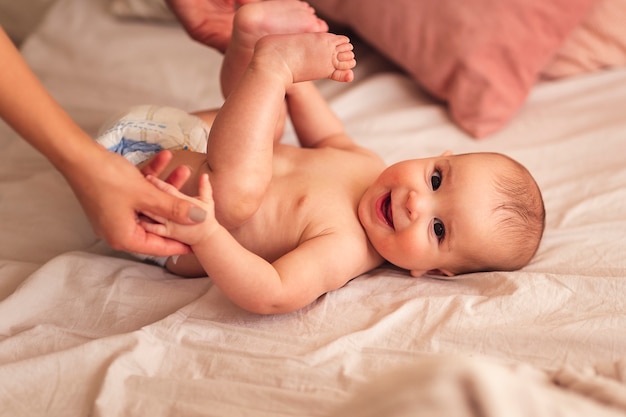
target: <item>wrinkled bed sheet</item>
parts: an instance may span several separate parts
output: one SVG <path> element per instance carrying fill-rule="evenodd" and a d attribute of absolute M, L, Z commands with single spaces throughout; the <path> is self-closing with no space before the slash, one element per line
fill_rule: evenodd
<path fill-rule="evenodd" d="M 297 313 L 266 317 L 245 313 L 230 303 L 207 278 L 183 279 L 114 251 L 96 238 L 69 187 L 49 163 L 2 124 L 0 138 L 0 416 L 115 415 L 326 416 L 343 406 L 370 416 L 376 394 L 354 397 L 367 386 L 377 392 L 421 392 L 410 398 L 457 398 L 446 403 L 463 415 L 521 415 L 520 398 L 528 398 L 529 415 L 624 416 L 624 364 L 626 348 L 626 176 L 626 68 L 538 85 L 511 125 L 489 139 L 473 141 L 450 122 L 445 109 L 365 45 L 357 45 L 358 77 L 350 86 L 319 82 L 320 88 L 345 123 L 347 132 L 391 162 L 444 152 L 499 151 L 518 159 L 532 171 L 543 190 L 548 214 L 546 236 L 534 261 L 520 272 L 472 274 L 457 282 L 412 277 L 387 265 L 357 278 Z M 107 13 L 105 0 L 58 0 L 36 32 L 24 43 L 22 52 L 57 99 L 85 129 L 94 134 L 107 117 L 135 104 L 164 104 L 192 111 L 221 104 L 217 83 L 220 55 L 188 40 L 178 25 L 117 20 Z M 284 140 L 294 142 L 292 128 Z"/>

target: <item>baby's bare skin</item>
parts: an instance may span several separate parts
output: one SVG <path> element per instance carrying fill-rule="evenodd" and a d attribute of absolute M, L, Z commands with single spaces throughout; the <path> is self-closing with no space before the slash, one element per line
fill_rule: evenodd
<path fill-rule="evenodd" d="M 305 5 L 296 1 L 266 1 L 242 8 L 233 39 L 242 43 L 231 48 L 224 65 L 245 68 L 222 79 L 227 97 L 221 110 L 198 113 L 211 127 L 206 154 L 178 151 L 170 166 L 188 165 L 194 178 L 182 190 L 198 198 L 185 197 L 206 211 L 207 219 L 200 225 L 183 226 L 146 212 L 159 223 L 141 222 L 146 231 L 187 243 L 195 254 L 169 259 L 166 268 L 180 275 L 210 276 L 217 287 L 234 303 L 256 313 L 277 313 L 293 311 L 306 306 L 325 293 L 343 286 L 347 281 L 381 264 L 385 259 L 418 277 L 427 273 L 447 277 L 478 270 L 518 268 L 527 263 L 535 251 L 543 229 L 543 205 L 539 189 L 525 167 L 500 154 L 453 155 L 448 151 L 437 157 L 401 161 L 387 168 L 376 154 L 359 146 L 345 133 L 342 124 L 310 80 L 328 78 L 338 81 L 352 81 L 355 61 L 348 38 L 317 31 L 324 29 Z M 274 142 L 284 118 L 285 102 L 301 148 Z M 523 247 L 505 244 L 532 225 L 530 244 Z M 186 197 L 172 186 L 148 176 L 151 183 L 175 196 Z M 497 240 L 501 223 L 514 231 Z M 279 5 L 290 13 L 263 13 Z M 166 170 L 160 177 L 167 178 L 172 170 Z M 501 184 L 515 184 L 513 191 Z M 528 215 L 516 217 L 520 210 Z M 281 31 L 297 31 L 286 35 Z"/>
<path fill-rule="evenodd" d="M 184 151 L 175 152 L 170 166 L 186 165 L 191 168 L 192 178 L 182 190 L 185 194 L 198 195 L 194 184 L 199 184 L 200 200 L 207 203 L 204 207 L 211 214 L 199 228 L 180 228 L 173 224 L 146 225 L 147 229 L 182 241 L 190 245 L 195 254 L 168 260 L 166 267 L 180 275 L 199 276 L 208 275 L 231 300 L 248 310 L 264 313 L 287 312 L 303 307 L 328 291 L 338 288 L 351 279 L 381 264 L 383 260 L 371 246 L 357 216 L 358 201 L 367 187 L 385 167 L 382 160 L 372 152 L 359 147 L 343 133 L 343 127 L 309 80 L 328 78 L 337 81 L 352 81 L 355 62 L 351 44 L 346 37 L 325 33 L 299 33 L 291 35 L 266 35 L 260 30 L 259 40 L 248 34 L 239 36 L 243 44 L 225 59 L 246 67 L 218 114 L 203 112 L 198 115 L 212 125 L 206 155 Z M 277 121 L 281 119 L 286 94 L 294 124 L 303 148 L 274 143 Z M 290 5 L 290 18 L 302 21 L 300 27 L 291 21 L 288 30 L 325 30 L 315 16 L 299 2 L 279 2 Z M 273 22 L 284 31 L 284 14 Z M 245 46 L 254 42 L 253 50 Z M 167 169 L 160 177 L 170 175 Z M 337 178 L 350 179 L 339 182 Z"/>
<path fill-rule="evenodd" d="M 366 237 L 358 222 L 356 206 L 367 185 L 384 169 L 384 165 L 378 156 L 367 150 L 357 147 L 348 139 L 350 149 L 346 150 L 324 147 L 323 151 L 306 149 L 280 144 L 275 145 L 271 154 L 271 178 L 258 209 L 245 223 L 227 228 L 243 246 L 271 262 L 298 246 L 302 242 L 340 226 L 344 235 L 358 233 L 358 242 L 366 242 Z M 257 48 L 261 52 L 254 58 L 266 62 L 259 64 L 266 78 L 273 78 L 283 74 L 285 89 L 293 86 L 293 82 L 314 79 L 323 76 L 343 80 L 347 76 L 342 70 L 344 64 L 337 56 L 344 51 L 346 38 L 328 34 L 320 34 L 312 37 L 280 38 L 265 36 Z M 181 191 L 189 195 L 196 195 L 198 180 L 204 172 L 214 177 L 216 168 L 210 169 L 207 155 L 183 151 L 174 152 L 174 158 L 170 166 L 186 165 L 192 169 L 192 177 Z M 215 193 L 217 220 L 222 224 L 230 223 L 221 213 L 229 214 L 229 206 L 219 209 L 222 193 Z M 338 183 L 335 179 L 344 177 L 355 170 L 364 173 L 371 172 L 371 176 L 364 175 L 354 179 L 353 183 Z M 182 271 L 180 266 L 170 265 L 176 272 L 200 276 L 205 272 L 199 264 L 193 271 Z M 226 176 L 236 175 L 231 166 L 225 166 Z M 208 154 L 222 156 L 224 152 L 213 151 L 209 143 Z M 308 54 L 292 53 L 305 48 Z M 266 59 L 263 50 L 266 46 L 270 55 Z M 377 264 L 382 261 L 377 255 L 373 264 Z M 232 145 L 227 140 L 221 140 L 227 147 Z M 369 263 L 361 273 L 372 267 Z M 166 170 L 161 177 L 165 177 L 170 173 Z M 285 64 L 290 70 L 284 70 Z M 211 122 L 208 116 L 205 121 Z"/>
<path fill-rule="evenodd" d="M 237 240 L 249 250 L 272 262 L 301 243 L 324 233 L 336 233 L 346 237 L 353 236 L 362 256 L 369 259 L 353 277 L 382 263 L 382 259 L 366 244 L 367 238 L 358 220 L 356 209 L 359 200 L 367 188 L 378 176 L 385 166 L 381 158 L 366 150 L 342 150 L 328 147 L 323 149 L 306 149 L 278 143 L 274 150 L 272 179 L 258 210 L 246 223 L 230 231 Z M 193 175 L 181 191 L 189 195 L 197 195 L 197 185 L 201 174 L 209 172 L 204 154 L 180 150 L 175 152 L 171 166 L 188 165 Z M 196 264 L 195 270 L 183 271 L 191 275 L 205 275 L 201 264 Z M 335 180 L 350 178 L 352 182 Z M 355 251 L 355 246 L 344 250 Z M 360 172 L 360 176 L 353 175 L 356 170 Z M 161 177 L 167 177 L 167 171 Z"/>

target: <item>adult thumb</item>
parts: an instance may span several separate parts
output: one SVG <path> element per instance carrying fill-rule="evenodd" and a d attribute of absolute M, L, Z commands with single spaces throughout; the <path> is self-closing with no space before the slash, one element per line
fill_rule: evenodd
<path fill-rule="evenodd" d="M 200 223 L 206 219 L 207 214 L 205 210 L 194 205 L 190 202 L 174 196 L 167 195 L 160 198 L 157 207 L 147 207 L 148 210 L 172 222 L 185 225 Z"/>

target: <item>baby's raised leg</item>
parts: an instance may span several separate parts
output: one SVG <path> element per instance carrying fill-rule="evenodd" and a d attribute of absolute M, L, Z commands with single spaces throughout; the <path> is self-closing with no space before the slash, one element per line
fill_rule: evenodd
<path fill-rule="evenodd" d="M 216 212 L 227 228 L 236 227 L 252 215 L 260 204 L 272 177 L 273 138 L 277 120 L 284 106 L 285 92 L 293 83 L 324 78 L 328 78 L 338 81 L 351 81 L 353 77 L 352 69 L 356 63 L 348 38 L 327 33 L 307 33 L 291 35 L 272 35 L 264 37 L 257 42 L 252 59 L 216 117 L 210 133 L 207 151 L 207 160 L 216 202 Z"/>
<path fill-rule="evenodd" d="M 228 96 L 246 68 L 252 57 L 256 43 L 262 37 L 273 34 L 286 34 L 324 32 L 328 31 L 328 25 L 316 16 L 313 8 L 306 2 L 294 0 L 271 0 L 251 3 L 242 6 L 236 13 L 233 24 L 233 33 L 223 61 L 221 75 L 221 86 L 224 97 Z"/>

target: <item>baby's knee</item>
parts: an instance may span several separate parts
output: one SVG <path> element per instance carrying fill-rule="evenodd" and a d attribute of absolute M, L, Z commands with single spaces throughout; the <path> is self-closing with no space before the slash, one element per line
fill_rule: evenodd
<path fill-rule="evenodd" d="M 221 210 L 218 209 L 220 223 L 228 229 L 236 228 L 242 225 L 252 218 L 261 205 L 262 197 L 258 197 L 249 195 L 244 198 L 240 198 L 234 201 L 228 202 L 222 206 L 225 208 Z"/>
<path fill-rule="evenodd" d="M 264 24 L 265 20 L 264 15 L 264 10 L 262 6 L 254 2 L 252 2 L 241 6 L 237 11 L 234 17 L 233 23 L 233 27 L 238 30 L 245 32 L 250 32 L 254 31 L 259 27 Z"/>

